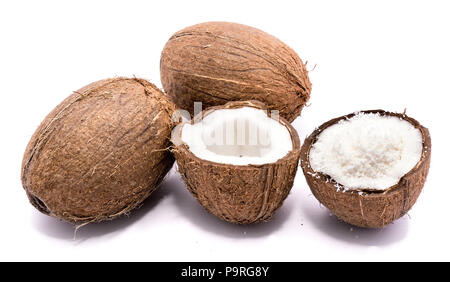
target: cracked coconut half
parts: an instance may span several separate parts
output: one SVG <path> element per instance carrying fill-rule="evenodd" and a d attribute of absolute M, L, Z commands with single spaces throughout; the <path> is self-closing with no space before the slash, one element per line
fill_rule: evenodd
<path fill-rule="evenodd" d="M 380 110 L 372 110 L 355 113 L 330 120 L 319 127 L 306 139 L 301 152 L 301 165 L 308 184 L 316 198 L 339 218 L 346 222 L 357 226 L 373 228 L 382 227 L 403 216 L 415 203 L 424 185 L 430 164 L 431 142 L 428 130 L 413 119 L 403 114 L 387 112 Z"/>
<path fill-rule="evenodd" d="M 182 123 L 174 129 L 172 136 L 174 147 L 173 151 L 178 164 L 178 169 L 188 189 L 204 208 L 211 213 L 226 221 L 235 223 L 246 224 L 269 219 L 282 204 L 292 187 L 298 164 L 300 152 L 300 143 L 296 130 L 284 119 L 279 117 L 274 112 L 268 111 L 265 105 L 256 101 L 240 101 L 210 108 L 205 111 L 193 121 Z"/>

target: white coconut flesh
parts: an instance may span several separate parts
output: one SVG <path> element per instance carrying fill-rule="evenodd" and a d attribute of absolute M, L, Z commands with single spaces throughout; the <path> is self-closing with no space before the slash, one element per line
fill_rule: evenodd
<path fill-rule="evenodd" d="M 284 125 L 274 118 L 268 117 L 265 110 L 249 107 L 243 107 L 231 109 L 221 109 L 215 110 L 207 114 L 202 120 L 192 124 L 185 124 L 181 130 L 181 139 L 185 144 L 189 146 L 189 150 L 198 158 L 218 163 L 237 165 L 247 165 L 251 164 L 258 165 L 275 162 L 285 156 L 292 150 L 293 146 L 290 133 Z"/>
<path fill-rule="evenodd" d="M 321 132 L 310 150 L 309 159 L 311 167 L 314 171 L 326 174 L 349 190 L 362 189 L 386 190 L 399 182 L 400 178 L 416 166 L 422 156 L 422 135 L 420 131 L 408 122 L 400 118 L 391 116 L 385 116 L 375 113 L 359 113 L 349 119 L 345 119 L 327 128 Z"/>

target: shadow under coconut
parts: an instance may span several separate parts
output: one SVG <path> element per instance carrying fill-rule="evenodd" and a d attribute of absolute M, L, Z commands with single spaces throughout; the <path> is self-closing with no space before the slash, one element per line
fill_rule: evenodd
<path fill-rule="evenodd" d="M 351 243 L 370 246 L 382 246 L 389 245 L 402 240 L 407 235 L 409 219 L 407 215 L 403 217 L 383 228 L 377 228 L 373 229 L 357 227 L 346 223 L 335 216 L 325 207 L 320 205 L 317 201 L 307 203 L 306 200 L 301 206 L 303 213 L 311 224 L 324 233 L 337 239 Z"/>
<path fill-rule="evenodd" d="M 37 230 L 50 237 L 66 240 L 73 240 L 77 243 L 81 243 L 91 238 L 99 237 L 109 235 L 113 236 L 118 234 L 141 219 L 148 213 L 165 197 L 170 194 L 169 187 L 167 187 L 167 179 L 165 179 L 159 188 L 146 199 L 139 208 L 134 209 L 129 215 L 124 215 L 112 220 L 88 224 L 78 229 L 75 235 L 76 225 L 37 212 L 34 213 L 33 223 Z"/>
<path fill-rule="evenodd" d="M 207 211 L 202 207 L 186 188 L 178 173 L 170 179 L 168 179 L 167 184 L 175 203 L 175 207 L 179 209 L 182 216 L 193 223 L 198 227 L 206 231 L 222 236 L 236 238 L 256 238 L 266 236 L 280 229 L 284 222 L 286 222 L 290 215 L 292 210 L 291 206 L 286 202 L 279 208 L 271 219 L 266 222 L 261 222 L 245 225 L 234 224 L 222 220 Z"/>

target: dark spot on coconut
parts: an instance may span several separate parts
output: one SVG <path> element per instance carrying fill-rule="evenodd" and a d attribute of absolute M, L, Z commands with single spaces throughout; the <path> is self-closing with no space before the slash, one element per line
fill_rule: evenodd
<path fill-rule="evenodd" d="M 35 196 L 30 194 L 30 200 L 35 207 L 40 211 L 45 214 L 49 215 L 50 214 L 50 210 L 48 209 L 46 205 L 42 200 Z"/>

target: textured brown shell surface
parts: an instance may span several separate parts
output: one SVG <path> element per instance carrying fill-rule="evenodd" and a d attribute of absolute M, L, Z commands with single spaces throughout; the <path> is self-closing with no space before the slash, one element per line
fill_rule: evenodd
<path fill-rule="evenodd" d="M 276 162 L 262 165 L 251 165 L 237 166 L 212 162 L 198 158 L 191 152 L 186 144 L 182 144 L 174 148 L 173 152 L 177 161 L 178 170 L 187 188 L 203 207 L 209 212 L 226 221 L 234 223 L 245 224 L 268 220 L 282 204 L 292 188 L 296 174 L 300 155 L 300 143 L 298 135 L 294 128 L 284 119 L 280 117 L 280 122 L 290 131 L 294 149 L 284 157 Z M 216 106 L 204 111 L 202 115 L 206 115 L 215 110 L 225 108 L 237 108 L 245 106 L 265 109 L 265 105 L 257 101 L 237 101 L 228 103 L 222 106 Z"/>
<path fill-rule="evenodd" d="M 203 102 L 203 108 L 224 104 L 229 101 L 258 100 L 268 105 L 271 110 L 279 110 L 281 115 L 290 122 L 296 118 L 309 98 L 311 90 L 311 85 L 306 68 L 302 61 L 292 49 L 276 38 L 258 29 L 241 24 L 222 22 L 209 22 L 188 27 L 174 34 L 166 44 L 162 52 L 160 66 L 162 83 L 166 92 L 180 108 L 188 110 L 193 114 L 193 108 L 194 102 Z"/>
<path fill-rule="evenodd" d="M 209 212 L 226 221 L 235 223 L 246 224 L 269 219 L 282 204 L 292 188 L 298 165 L 299 155 L 299 150 L 293 153 L 290 158 L 285 159 L 280 162 L 261 166 L 225 166 L 203 161 L 193 156 L 188 150 L 185 144 L 176 148 L 174 152 L 179 171 L 185 183 L 187 188 L 203 207 Z"/>
<path fill-rule="evenodd" d="M 31 138 L 24 155 L 22 166 L 22 183 L 32 204 L 42 212 L 72 222 L 79 223 L 111 219 L 132 209 L 138 205 L 156 188 L 172 165 L 174 160 L 168 150 L 170 133 L 173 126 L 170 120 L 174 106 L 156 86 L 142 79 L 115 78 L 99 81 L 74 92 L 52 111 L 44 120 Z"/>
<path fill-rule="evenodd" d="M 415 120 L 405 115 L 378 110 L 366 111 L 386 115 L 396 116 L 409 122 L 415 127 L 421 131 L 423 138 L 423 150 L 421 159 L 417 165 L 409 172 L 401 178 L 398 184 L 390 188 L 384 192 L 358 191 L 350 191 L 337 188 L 340 185 L 328 176 L 321 173 L 313 171 L 309 163 L 309 151 L 320 133 L 326 128 L 334 124 L 344 118 L 350 118 L 353 114 L 337 118 L 329 121 L 318 128 L 306 139 L 302 147 L 301 154 L 301 165 L 307 182 L 312 192 L 317 199 L 340 219 L 355 226 L 373 228 L 377 228 L 386 226 L 407 213 L 413 206 L 420 194 L 424 185 L 429 169 L 431 157 L 431 140 L 428 129 L 422 126 Z"/>

